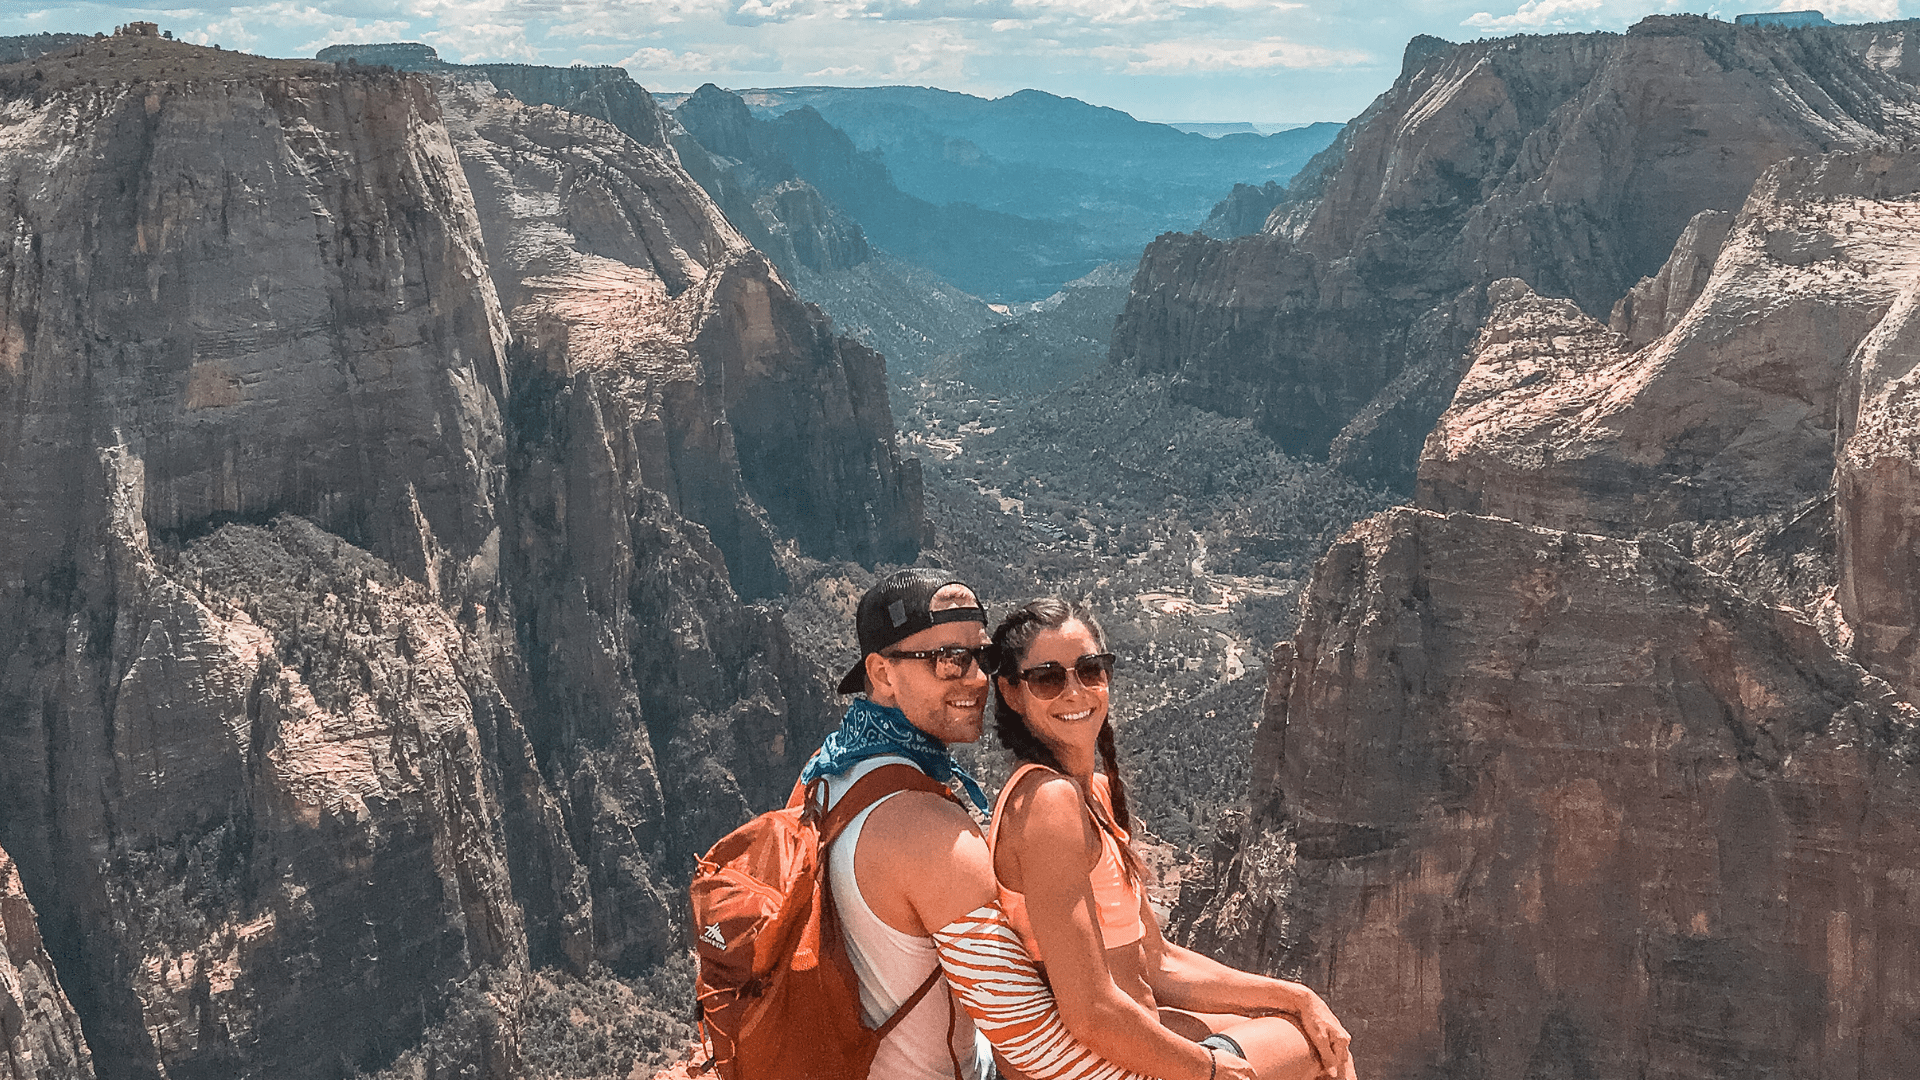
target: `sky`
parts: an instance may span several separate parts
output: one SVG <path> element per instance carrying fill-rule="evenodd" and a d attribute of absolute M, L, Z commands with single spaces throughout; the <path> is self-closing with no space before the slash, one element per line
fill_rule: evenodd
<path fill-rule="evenodd" d="M 265 0 L 249 3 L 103 3 L 86 0 L 0 0 L 0 35 L 105 30 L 134 19 L 155 21 L 181 39 L 274 56 L 309 56 L 330 43 L 416 41 L 431 44 L 447 61 L 618 64 L 652 91 L 683 91 L 709 81 L 730 89 L 824 84 L 934 86 L 992 98 L 1029 87 L 1126 111 L 1156 121 L 1288 123 L 1351 119 L 1394 80 L 1406 41 L 1421 33 L 1458 41 L 1511 34 L 1624 29 L 1647 14 L 1689 11 L 1730 19 L 1741 12 L 1809 7 L 1807 0 L 1716 7 L 1699 0 L 839 0 Z M 1863 22 L 1920 15 L 1920 0 L 1813 0 L 1835 22 Z"/>

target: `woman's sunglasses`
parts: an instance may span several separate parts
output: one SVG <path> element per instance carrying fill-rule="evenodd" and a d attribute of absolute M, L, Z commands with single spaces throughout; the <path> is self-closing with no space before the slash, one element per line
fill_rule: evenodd
<path fill-rule="evenodd" d="M 1091 691 L 1108 688 L 1116 659 L 1113 653 L 1083 655 L 1069 668 L 1055 662 L 1049 662 L 1019 671 L 1008 678 L 1025 684 L 1029 693 L 1042 700 L 1050 700 L 1057 697 L 1066 690 L 1069 674 L 1075 677 L 1083 687 Z"/>

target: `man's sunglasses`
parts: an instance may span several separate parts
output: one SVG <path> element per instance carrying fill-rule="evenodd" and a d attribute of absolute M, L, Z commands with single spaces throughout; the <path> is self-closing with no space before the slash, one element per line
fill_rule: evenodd
<path fill-rule="evenodd" d="M 971 672 L 976 665 L 981 665 L 993 646 L 987 644 L 970 647 L 952 645 L 930 650 L 902 650 L 879 653 L 884 657 L 895 660 L 918 660 L 931 662 L 936 677 L 948 680 L 963 678 Z"/>
<path fill-rule="evenodd" d="M 1056 662 L 1049 662 L 1031 667 L 1008 676 L 1009 680 L 1024 683 L 1031 694 L 1043 700 L 1050 700 L 1065 692 L 1070 672 L 1088 691 L 1108 688 L 1116 659 L 1112 652 L 1080 656 L 1069 669 Z"/>

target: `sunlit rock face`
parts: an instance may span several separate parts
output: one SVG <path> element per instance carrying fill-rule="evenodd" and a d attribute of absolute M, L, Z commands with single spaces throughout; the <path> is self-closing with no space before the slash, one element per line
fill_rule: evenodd
<path fill-rule="evenodd" d="M 94 1074 L 78 1017 L 61 988 L 57 974 L 40 938 L 35 911 L 26 896 L 10 856 L 0 850 L 0 1032 L 6 1051 L 0 1058 L 0 1078 L 7 1080 L 91 1080 Z"/>
<path fill-rule="evenodd" d="M 1790 510 L 1829 495 L 1842 400 L 1859 396 L 1849 372 L 1857 348 L 1920 279 L 1920 157 L 1896 153 L 1857 152 L 1784 162 L 1763 176 L 1739 214 L 1723 225 L 1706 218 L 1686 230 L 1665 267 L 1617 305 L 1614 333 L 1567 300 L 1538 296 L 1515 280 L 1491 288 L 1493 307 L 1453 401 L 1429 437 L 1420 467 L 1420 504 L 1439 511 L 1464 510 L 1559 528 L 1626 534 L 1679 522 L 1734 518 Z"/>
<path fill-rule="evenodd" d="M 1356 475 L 1408 487 L 1429 426 L 1453 397 L 1466 351 L 1487 312 L 1486 285 L 1514 276 L 1599 318 L 1639 279 L 1656 272 L 1691 219 L 1702 210 L 1736 211 L 1760 173 L 1784 157 L 1900 141 L 1916 132 L 1914 88 L 1825 30 L 1782 32 L 1687 17 L 1649 17 L 1627 33 L 1484 40 L 1455 46 L 1426 37 L 1411 44 L 1400 78 L 1300 176 L 1259 235 L 1223 242 L 1188 235 L 1163 237 L 1146 251 L 1113 341 L 1113 360 L 1136 371 L 1176 371 L 1182 396 L 1216 412 L 1253 417 L 1290 452 L 1330 457 Z"/>
<path fill-rule="evenodd" d="M 795 538 L 809 554 L 865 560 L 910 558 L 917 547 L 921 511 L 918 464 L 899 459 L 880 356 L 832 333 L 828 320 L 799 301 L 764 256 L 749 245 L 680 167 L 672 149 L 635 145 L 605 124 L 563 110 L 528 108 L 480 83 L 441 83 L 495 263 L 494 270 L 519 346 L 542 376 L 594 390 L 637 481 L 665 495 L 676 511 L 708 527 L 742 592 L 765 595 L 784 587 L 772 555 L 775 534 Z"/>
<path fill-rule="evenodd" d="M 1604 326 L 1575 303 L 1504 278 L 1487 289 L 1490 308 L 1452 401 L 1426 441 L 1414 507 L 1357 525 L 1318 566 L 1296 636 L 1275 653 L 1246 819 L 1217 846 L 1211 880 L 1183 899 L 1183 932 L 1251 964 L 1299 971 L 1327 985 L 1373 1069 L 1432 1077 L 1885 1075 L 1920 1055 L 1920 1000 L 1911 990 L 1920 920 L 1909 852 L 1920 835 L 1920 679 L 1916 678 L 1914 314 L 1920 278 L 1920 155 L 1889 148 L 1786 159 L 1763 173 L 1735 215 L 1696 215 L 1660 269 L 1630 290 Z"/>
<path fill-rule="evenodd" d="M 1376 1075 L 1511 1078 L 1546 1076 L 1877 1076 L 1897 1072 L 1920 1053 L 1920 904 L 1910 854 L 1920 837 L 1919 715 L 1882 682 L 1836 655 L 1800 613 L 1761 604 L 1663 545 L 1534 528 L 1501 519 L 1405 509 L 1357 525 L 1317 567 L 1297 637 L 1277 651 L 1255 757 L 1251 813 L 1220 857 L 1213 891 L 1189 893 L 1183 918 L 1195 943 L 1253 968 L 1296 970 L 1326 994 L 1354 1033 L 1356 1058 Z"/>
<path fill-rule="evenodd" d="M 60 1045 L 107 1076 L 344 1077 L 385 1066 L 453 1005 L 492 1011 L 467 1075 L 523 1076 L 515 1009 L 533 964 L 642 972 L 682 940 L 674 901 L 694 852 L 778 797 L 832 718 L 824 675 L 797 656 L 775 614 L 740 602 L 734 572 L 752 592 L 779 588 L 776 543 L 838 559 L 911 555 L 921 534 L 916 466 L 896 456 L 879 356 L 838 340 L 713 209 L 662 142 L 645 146 L 602 121 L 370 68 L 266 60 L 166 41 L 106 38 L 0 70 L 0 159 L 11 238 L 0 260 L 0 834 L 86 1036 Z M 57 1053 L 45 977 L 29 1030 L 7 1019 L 4 1033 Z M 36 966 L 3 898 L 12 970 Z"/>

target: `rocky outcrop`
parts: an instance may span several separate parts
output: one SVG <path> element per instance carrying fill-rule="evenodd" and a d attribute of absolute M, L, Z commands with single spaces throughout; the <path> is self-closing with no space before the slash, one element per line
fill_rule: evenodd
<path fill-rule="evenodd" d="M 1920 999 L 1908 992 L 1919 929 L 1903 854 L 1920 832 L 1920 682 L 1916 677 L 1916 415 L 1912 403 L 1920 155 L 1891 148 L 1786 159 L 1762 175 L 1736 215 L 1696 215 L 1659 271 L 1629 291 L 1605 327 L 1573 300 L 1542 296 L 1517 279 L 1499 280 L 1453 401 L 1425 443 L 1417 509 L 1396 510 L 1355 527 L 1318 566 L 1295 638 L 1276 651 L 1245 818 L 1217 844 L 1212 880 L 1182 899 L 1185 933 L 1248 963 L 1322 979 L 1357 1037 L 1356 1053 L 1384 1074 L 1440 1077 L 1881 1075 L 1920 1055 Z"/>
<path fill-rule="evenodd" d="M 1429 39 L 1411 45 L 1401 76 L 1294 184 L 1262 235 L 1230 241 L 1164 236 L 1145 253 L 1114 339 L 1113 360 L 1141 372 L 1176 371 L 1182 396 L 1209 409 L 1253 417 L 1290 452 L 1329 456 L 1349 472 L 1399 486 L 1409 485 L 1422 440 L 1458 385 L 1462 356 L 1487 313 L 1486 285 L 1511 275 L 1600 317 L 1638 280 L 1657 271 L 1694 215 L 1704 210 L 1736 210 L 1761 172 L 1786 157 L 1898 141 L 1916 132 L 1916 91 L 1825 31 L 1737 27 L 1694 16 L 1656 16 L 1623 35 L 1572 35 L 1480 41 L 1444 48 Z"/>
<path fill-rule="evenodd" d="M 739 96 L 707 83 L 679 104 L 672 115 L 676 128 L 672 143 L 689 173 L 711 195 L 732 223 L 789 275 L 802 268 L 817 272 L 845 271 L 869 262 L 873 255 L 860 225 L 837 207 L 827 202 L 814 186 L 801 177 L 769 125 L 754 117 Z"/>
<path fill-rule="evenodd" d="M 0 842 L 12 855 L 102 1075 L 339 1078 L 383 1067 L 451 1009 L 491 1008 L 462 1075 L 522 1076 L 516 1006 L 535 964 L 641 972 L 680 940 L 675 894 L 695 851 L 778 797 L 831 718 L 822 673 L 796 656 L 775 614 L 740 602 L 729 562 L 750 588 L 778 587 L 774 543 L 845 559 L 911 551 L 919 533 L 916 473 L 894 450 L 879 357 L 834 337 L 714 210 L 663 145 L 642 145 L 601 120 L 503 98 L 470 99 L 386 68 L 266 60 L 156 39 L 110 39 L 1 71 L 0 188 L 13 239 L 0 260 Z"/>
<path fill-rule="evenodd" d="M 764 596 L 785 587 L 773 557 L 775 534 L 794 538 L 808 554 L 866 561 L 911 559 L 921 532 L 918 464 L 899 458 L 879 355 L 834 333 L 825 318 L 799 301 L 773 268 L 726 221 L 665 148 L 640 146 L 601 123 L 566 111 L 531 108 L 493 93 L 489 83 L 447 82 L 443 93 L 494 259 L 494 274 L 517 338 L 543 379 L 588 379 L 607 424 L 624 442 L 623 461 L 679 513 L 705 526 L 726 557 L 737 589 Z"/>
<path fill-rule="evenodd" d="M 1355 1057 L 1377 1075 L 1508 1078 L 1563 1076 L 1889 1075 L 1916 1058 L 1920 937 L 1910 853 L 1920 834 L 1920 716 L 1880 681 L 1836 656 L 1801 614 L 1760 604 L 1663 545 L 1534 528 L 1499 519 L 1405 509 L 1364 522 L 1336 544 L 1314 573 L 1298 634 L 1276 652 L 1253 767 L 1251 811 L 1221 854 L 1215 887 L 1183 898 L 1185 928 L 1196 944 L 1254 969 L 1298 971 L 1326 994 L 1355 1035 Z"/>
<path fill-rule="evenodd" d="M 1831 482 L 1840 399 L 1855 348 L 1920 277 L 1913 254 L 1920 237 L 1910 216 L 1920 187 L 1920 156 L 1859 152 L 1788 161 L 1768 171 L 1719 243 L 1710 218 L 1689 225 L 1664 270 L 1635 289 L 1616 311 L 1615 327 L 1649 338 L 1639 343 L 1603 328 L 1566 300 L 1546 300 L 1511 282 L 1489 290 L 1495 306 L 1453 402 L 1430 435 L 1420 468 L 1420 504 L 1438 510 L 1466 510 L 1560 528 L 1623 534 L 1670 524 L 1777 512 L 1825 497 Z"/>
<path fill-rule="evenodd" d="M 1910 700 L 1920 701 L 1920 512 L 1920 411 L 1916 410 L 1915 338 L 1920 329 L 1915 303 L 1920 303 L 1920 279 L 1910 280 L 1890 312 L 1858 348 L 1839 399 L 1839 449 L 1834 476 L 1837 553 L 1836 598 L 1851 631 L 1856 653 L 1862 662 L 1906 689 Z"/>
<path fill-rule="evenodd" d="M 5 1038 L 5 1056 L 0 1061 L 0 1076 L 7 1080 L 91 1080 L 94 1074 L 79 1019 L 62 990 L 54 967 L 42 944 L 33 907 L 25 893 L 11 858 L 0 850 L 0 1036 Z"/>
<path fill-rule="evenodd" d="M 1641 348 L 1675 328 L 1705 288 L 1733 223 L 1734 214 L 1719 210 L 1703 210 L 1688 223 L 1658 274 L 1643 279 L 1615 304 L 1607 326 L 1625 337 L 1630 347 Z"/>
<path fill-rule="evenodd" d="M 1272 180 L 1260 186 L 1236 183 L 1229 195 L 1214 206 L 1198 231 L 1215 239 L 1230 239 L 1259 232 L 1274 208 L 1284 200 L 1286 187 Z"/>

